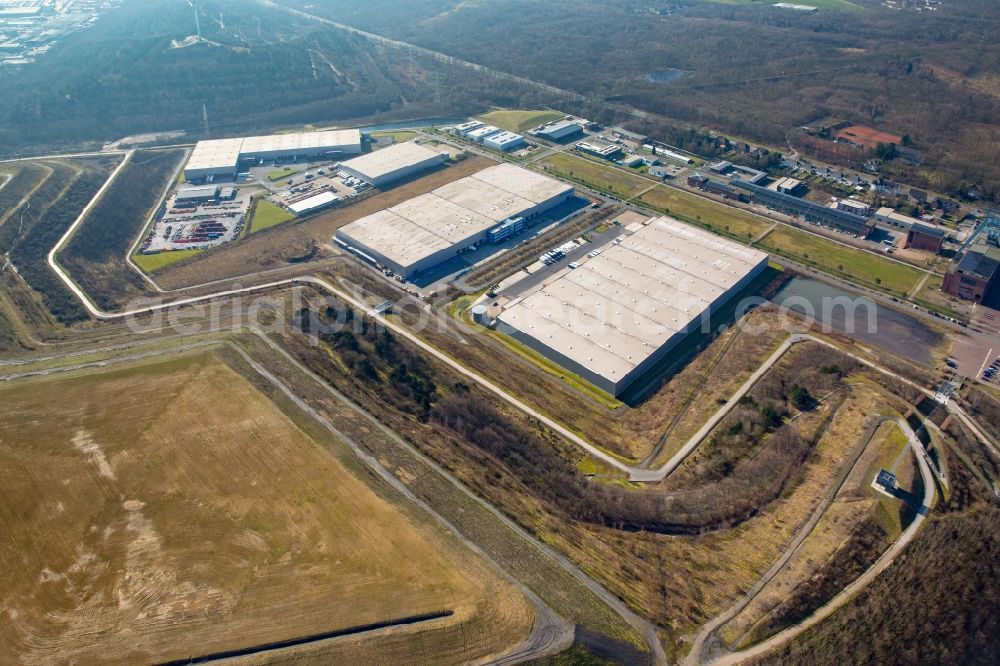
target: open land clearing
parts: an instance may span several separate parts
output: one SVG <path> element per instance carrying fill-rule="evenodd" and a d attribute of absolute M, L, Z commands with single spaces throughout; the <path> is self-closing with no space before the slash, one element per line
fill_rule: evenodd
<path fill-rule="evenodd" d="M 280 408 L 215 354 L 205 352 L 111 371 L 15 383 L 0 389 L 5 408 L 0 424 L 0 508 L 5 532 L 0 542 L 0 561 L 6 573 L 0 621 L 0 661 L 7 663 L 87 663 L 165 661 L 427 613 L 453 611 L 451 616 L 390 631 L 395 652 L 378 654 L 390 662 L 454 660 L 499 653 L 526 637 L 534 615 L 520 593 L 416 512 L 390 504 L 383 489 L 375 492 L 356 477 L 352 460 L 335 458 L 338 445 L 289 405 Z M 378 631 L 368 639 L 330 640 L 323 656 L 332 661 L 364 661 L 380 638 Z"/>
<path fill-rule="evenodd" d="M 258 200 L 255 204 L 250 224 L 247 233 L 252 234 L 288 221 L 294 219 L 294 215 L 270 202 L 265 200 Z"/>
<path fill-rule="evenodd" d="M 545 110 L 534 111 L 528 110 L 514 110 L 502 109 L 481 115 L 477 119 L 505 130 L 513 132 L 524 132 L 535 127 L 564 118 L 565 114 L 557 111 Z"/>
<path fill-rule="evenodd" d="M 182 288 L 211 281 L 243 276 L 250 273 L 287 266 L 288 260 L 321 252 L 316 249 L 329 243 L 337 229 L 356 220 L 435 189 L 493 165 L 492 161 L 477 157 L 471 157 L 423 177 L 374 194 L 299 222 L 276 226 L 263 232 L 254 234 L 241 242 L 222 246 L 204 253 L 183 263 L 162 268 L 157 275 L 157 283 L 165 289 Z"/>

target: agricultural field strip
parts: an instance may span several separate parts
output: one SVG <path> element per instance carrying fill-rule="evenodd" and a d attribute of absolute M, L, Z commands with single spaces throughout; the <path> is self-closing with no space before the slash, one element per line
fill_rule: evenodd
<path fill-rule="evenodd" d="M 340 441 L 347 445 L 356 456 L 396 491 L 434 519 L 492 567 L 507 580 L 516 586 L 539 611 L 539 619 L 534 624 L 531 636 L 507 655 L 499 657 L 497 663 L 513 663 L 555 654 L 567 648 L 573 639 L 573 628 L 568 623 L 537 597 L 534 592 L 512 577 L 475 544 L 464 537 L 457 529 L 411 492 L 408 488 L 354 441 L 338 429 L 232 341 L 222 338 L 174 346 L 169 348 L 115 357 L 111 359 L 4 377 L 0 380 L 6 382 L 121 365 L 161 357 L 165 354 L 180 354 L 217 347 L 227 346 L 238 354 L 254 371 L 280 391 L 300 410 L 319 423 Z M 251 330 L 254 334 L 270 345 L 274 344 L 259 330 Z"/>
<path fill-rule="evenodd" d="M 705 642 L 714 634 L 716 630 L 731 620 L 752 602 L 755 597 L 772 581 L 798 551 L 820 521 L 844 484 L 863 453 L 875 438 L 874 434 L 865 441 L 860 442 L 851 455 L 839 469 L 836 477 L 818 506 L 779 559 L 765 572 L 744 597 L 704 625 L 693 642 L 691 650 L 683 662 L 684 666 L 693 666 L 702 660 L 702 652 Z M 892 418 L 884 418 L 879 424 L 897 422 Z"/>
<path fill-rule="evenodd" d="M 554 611 L 529 588 L 509 574 L 477 544 L 466 538 L 456 526 L 439 514 L 428 504 L 419 498 L 401 481 L 360 445 L 340 430 L 272 373 L 251 357 L 245 351 L 234 345 L 233 349 L 259 374 L 295 404 L 297 408 L 319 423 L 339 440 L 348 446 L 354 455 L 386 483 L 411 503 L 433 518 L 465 546 L 485 561 L 507 580 L 518 588 L 537 609 L 539 619 L 534 624 L 531 634 L 522 645 L 516 647 L 508 654 L 498 658 L 500 662 L 533 659 L 558 653 L 567 648 L 573 642 L 573 627 Z M 262 332 L 254 331 L 259 337 L 267 339 Z"/>
<path fill-rule="evenodd" d="M 888 568 L 915 536 L 934 503 L 936 495 L 934 479 L 926 454 L 919 443 L 916 435 L 903 418 L 898 418 L 894 420 L 906 436 L 919 467 L 924 488 L 924 495 L 921 508 L 917 511 L 913 521 L 888 550 L 883 553 L 874 564 L 833 598 L 807 618 L 785 629 L 755 646 L 746 650 L 730 654 L 709 662 L 713 666 L 730 666 L 765 654 L 795 638 L 831 615 L 845 605 L 860 591 L 866 587 Z"/>
<path fill-rule="evenodd" d="M 484 508 L 505 526 L 534 547 L 583 584 L 639 633 L 646 641 L 651 653 L 657 656 L 657 663 L 665 663 L 665 657 L 654 626 L 631 611 L 620 599 L 590 577 L 567 558 L 539 540 L 498 509 L 480 497 L 435 461 L 429 458 L 368 412 L 338 391 L 267 336 L 258 330 L 251 330 L 257 337 L 304 375 L 308 377 L 323 390 L 333 396 L 390 438 L 394 442 L 449 482 L 463 494 Z"/>

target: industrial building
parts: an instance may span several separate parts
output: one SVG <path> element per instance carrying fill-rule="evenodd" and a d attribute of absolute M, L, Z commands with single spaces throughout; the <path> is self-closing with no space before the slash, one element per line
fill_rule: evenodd
<path fill-rule="evenodd" d="M 907 232 L 904 247 L 929 251 L 936 254 L 941 251 L 946 234 L 944 230 L 936 226 L 923 224 L 918 222 L 911 225 Z"/>
<path fill-rule="evenodd" d="M 472 120 L 467 122 L 451 127 L 450 132 L 456 135 L 464 137 L 473 131 L 482 128 L 486 124 L 480 121 Z"/>
<path fill-rule="evenodd" d="M 804 182 L 798 179 L 790 177 L 785 177 L 779 179 L 775 184 L 776 191 L 785 194 L 793 196 L 798 196 L 805 192 L 807 188 Z"/>
<path fill-rule="evenodd" d="M 491 238 L 500 240 L 524 228 L 525 220 L 559 205 L 572 196 L 574 187 L 509 163 L 488 168 L 427 193 L 346 225 L 336 232 L 336 241 L 405 277 L 424 271 L 458 254 L 461 250 Z"/>
<path fill-rule="evenodd" d="M 517 149 L 525 145 L 525 138 L 520 134 L 504 131 L 488 137 L 483 140 L 483 145 L 491 149 L 503 152 Z"/>
<path fill-rule="evenodd" d="M 874 226 L 872 221 L 862 216 L 835 208 L 831 208 L 796 197 L 778 192 L 740 179 L 734 179 L 730 182 L 734 187 L 746 191 L 754 201 L 785 213 L 801 216 L 805 219 L 862 238 L 868 238 Z"/>
<path fill-rule="evenodd" d="M 882 207 L 875 212 L 874 217 L 877 221 L 887 224 L 908 229 L 915 223 L 921 223 L 919 219 L 899 213 L 890 207 Z"/>
<path fill-rule="evenodd" d="M 184 170 L 184 176 L 188 181 L 211 180 L 218 178 L 236 178 L 241 163 L 245 162 L 311 158 L 316 159 L 331 159 L 345 155 L 360 154 L 362 150 L 361 132 L 357 129 L 350 129 L 239 138 L 200 141 L 196 145 Z"/>
<path fill-rule="evenodd" d="M 612 127 L 610 130 L 611 134 L 619 139 L 640 145 L 644 144 L 649 140 L 648 136 L 627 130 L 621 127 Z"/>
<path fill-rule="evenodd" d="M 335 204 L 340 198 L 332 192 L 325 191 L 288 205 L 289 210 L 298 216 L 317 211 Z"/>
<path fill-rule="evenodd" d="M 863 216 L 867 216 L 871 214 L 871 207 L 866 203 L 852 199 L 842 199 L 837 202 L 836 207 L 837 209 Z"/>
<path fill-rule="evenodd" d="M 530 132 L 533 134 L 554 141 L 560 141 L 583 132 L 583 125 L 577 121 L 568 119 L 547 124 L 535 129 Z"/>
<path fill-rule="evenodd" d="M 766 268 L 769 255 L 664 216 L 639 227 L 635 232 L 597 254 L 579 262 L 577 269 L 564 271 L 558 278 L 511 302 L 497 318 L 498 328 L 616 397 L 661 360 L 706 318 L 746 286 Z"/>
<path fill-rule="evenodd" d="M 346 161 L 339 165 L 340 171 L 378 187 L 382 187 L 391 183 L 433 168 L 445 162 L 448 157 L 448 153 L 433 150 L 411 141 L 390 146 Z"/>
<path fill-rule="evenodd" d="M 588 154 L 606 159 L 610 159 L 620 154 L 622 151 L 621 147 L 615 144 L 595 139 L 578 142 L 574 147 L 578 151 Z"/>
<path fill-rule="evenodd" d="M 501 133 L 501 129 L 495 126 L 487 125 L 468 132 L 465 136 L 466 138 L 477 143 L 483 143 L 488 138 Z"/>
<path fill-rule="evenodd" d="M 202 186 L 200 187 L 190 187 L 179 190 L 176 195 L 175 199 L 176 205 L 194 205 L 219 198 L 219 186 Z"/>
<path fill-rule="evenodd" d="M 961 259 L 955 268 L 945 275 L 942 287 L 943 292 L 965 299 L 980 302 L 995 288 L 1000 265 L 1000 248 L 992 247 L 977 247 L 973 246 Z"/>

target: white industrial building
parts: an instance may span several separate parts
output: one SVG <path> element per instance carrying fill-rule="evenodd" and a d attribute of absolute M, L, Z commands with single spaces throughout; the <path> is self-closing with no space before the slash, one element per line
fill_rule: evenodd
<path fill-rule="evenodd" d="M 648 371 L 714 311 L 749 284 L 767 265 L 769 255 L 670 218 L 664 217 L 653 220 L 598 255 L 579 262 L 576 270 L 567 270 L 556 279 L 511 302 L 497 319 L 497 327 L 614 396 L 620 395 L 634 381 Z"/>
<path fill-rule="evenodd" d="M 340 199 L 337 195 L 330 191 L 326 191 L 306 198 L 288 205 L 290 211 L 299 216 L 328 207 L 336 203 Z"/>
<path fill-rule="evenodd" d="M 484 122 L 473 120 L 454 126 L 449 130 L 454 134 L 465 137 L 471 132 L 487 125 Z"/>
<path fill-rule="evenodd" d="M 503 152 L 517 149 L 525 145 L 525 139 L 521 134 L 505 131 L 488 137 L 483 140 L 483 145 L 489 148 Z"/>
<path fill-rule="evenodd" d="M 574 191 L 572 186 L 514 165 L 502 164 L 450 183 L 433 191 L 353 222 L 336 231 L 337 240 L 406 278 L 428 269 L 458 254 L 461 250 L 484 240 L 492 229 L 512 218 L 527 218 L 553 208 L 571 197 Z"/>
<path fill-rule="evenodd" d="M 908 229 L 915 224 L 920 224 L 921 220 L 898 212 L 890 207 L 881 207 L 875 212 L 874 216 L 877 221 L 887 224 Z"/>
<path fill-rule="evenodd" d="M 362 139 L 360 129 L 313 132 L 200 141 L 196 145 L 184 170 L 184 177 L 190 181 L 219 178 L 232 178 L 236 176 L 241 162 L 265 160 L 312 158 L 319 159 L 331 159 L 347 155 L 360 154 L 362 150 Z"/>
<path fill-rule="evenodd" d="M 554 141 L 558 141 L 583 131 L 583 126 L 578 122 L 574 120 L 562 120 L 544 125 L 532 131 L 532 134 Z"/>
<path fill-rule="evenodd" d="M 465 134 L 465 137 L 478 143 L 483 143 L 488 138 L 501 133 L 501 129 L 495 126 L 487 125 L 471 131 Z"/>
<path fill-rule="evenodd" d="M 448 152 L 436 151 L 411 141 L 396 144 L 341 163 L 339 170 L 377 187 L 381 187 L 396 181 L 430 169 L 445 162 L 448 157 Z"/>
<path fill-rule="evenodd" d="M 867 216 L 871 214 L 871 208 L 867 203 L 852 199 L 842 199 L 837 202 L 836 207 L 841 210 L 863 216 Z"/>

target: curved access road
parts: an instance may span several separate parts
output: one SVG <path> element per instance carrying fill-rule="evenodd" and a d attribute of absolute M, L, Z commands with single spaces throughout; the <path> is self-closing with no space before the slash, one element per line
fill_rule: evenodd
<path fill-rule="evenodd" d="M 894 421 L 907 436 L 909 445 L 917 461 L 924 489 L 923 500 L 912 522 L 888 550 L 884 552 L 874 564 L 827 603 L 803 621 L 785 629 L 768 639 L 749 649 L 724 656 L 709 662 L 713 666 L 731 666 L 752 658 L 761 656 L 785 644 L 829 617 L 845 605 L 886 570 L 913 539 L 933 506 L 935 499 L 935 482 L 927 455 L 915 434 L 903 418 L 898 418 Z"/>
<path fill-rule="evenodd" d="M 716 630 L 730 621 L 744 609 L 785 566 L 812 532 L 834 500 L 859 459 L 873 439 L 875 432 L 873 429 L 872 436 L 865 439 L 856 446 L 845 464 L 841 465 L 836 478 L 830 486 L 806 523 L 800 528 L 792 542 L 785 550 L 777 561 L 765 572 L 744 597 L 704 625 L 697 635 L 687 656 L 682 663 L 686 666 L 693 666 L 702 661 L 705 644 L 714 634 Z M 876 429 L 884 423 L 894 419 L 886 418 L 877 422 Z"/>

